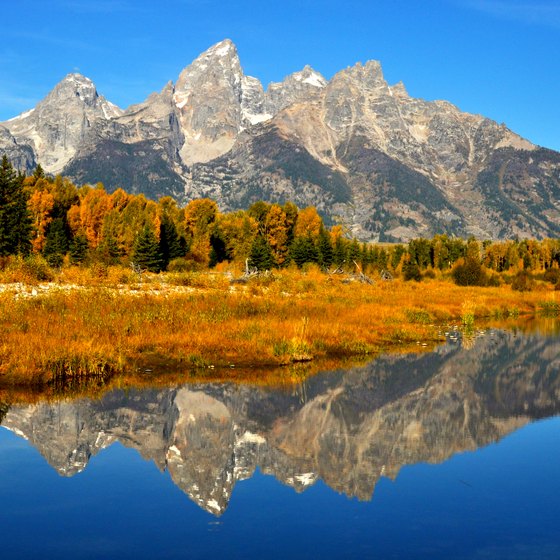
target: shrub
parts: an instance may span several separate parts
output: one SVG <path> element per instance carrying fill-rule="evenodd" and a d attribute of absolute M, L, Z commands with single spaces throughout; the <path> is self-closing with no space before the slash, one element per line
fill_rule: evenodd
<path fill-rule="evenodd" d="M 514 277 L 511 284 L 512 289 L 520 292 L 533 290 L 534 286 L 534 283 L 528 272 L 524 270 L 520 270 Z"/>
<path fill-rule="evenodd" d="M 452 271 L 452 276 L 455 283 L 461 286 L 486 286 L 488 282 L 488 278 L 484 269 L 478 260 L 474 258 L 469 257 L 459 260 Z"/>
<path fill-rule="evenodd" d="M 42 281 L 53 281 L 54 275 L 48 263 L 42 255 L 31 255 L 18 262 L 20 262 L 20 269 L 23 274 L 31 280 Z"/>
<path fill-rule="evenodd" d="M 414 262 L 408 262 L 403 265 L 403 276 L 404 280 L 408 281 L 413 280 L 419 282 L 421 279 L 421 275 L 419 266 Z"/>
<path fill-rule="evenodd" d="M 202 265 L 190 259 L 182 258 L 182 257 L 171 260 L 167 268 L 168 272 L 195 272 L 200 270 L 204 267 Z"/>
<path fill-rule="evenodd" d="M 560 269 L 556 268 L 550 268 L 545 271 L 545 272 L 543 276 L 543 279 L 548 282 L 555 285 L 559 283 L 560 283 Z"/>
<path fill-rule="evenodd" d="M 500 274 L 489 274 L 487 277 L 487 281 L 486 285 L 490 287 L 498 287 L 502 285 L 502 282 L 499 275 Z"/>

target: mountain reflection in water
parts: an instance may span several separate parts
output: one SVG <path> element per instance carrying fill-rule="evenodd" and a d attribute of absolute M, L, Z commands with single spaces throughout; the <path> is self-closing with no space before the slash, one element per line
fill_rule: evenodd
<path fill-rule="evenodd" d="M 257 467 L 299 492 L 320 479 L 337 492 L 369 501 L 380 476 L 395 478 L 402 466 L 422 462 L 439 463 L 460 451 L 473 450 L 496 441 L 532 420 L 557 414 L 560 409 L 560 339 L 495 331 L 477 339 L 468 349 L 458 344 L 447 344 L 428 354 L 384 355 L 365 367 L 320 374 L 291 389 L 276 390 L 237 384 L 193 384 L 161 390 L 113 391 L 100 400 L 81 400 L 13 407 L 4 412 L 2 426 L 27 439 L 62 476 L 71 476 L 85 469 L 91 457 L 116 441 L 137 450 L 145 460 L 153 460 L 161 470 L 168 470 L 174 483 L 198 505 L 216 516 L 226 511 L 236 481 L 251 477 Z"/>

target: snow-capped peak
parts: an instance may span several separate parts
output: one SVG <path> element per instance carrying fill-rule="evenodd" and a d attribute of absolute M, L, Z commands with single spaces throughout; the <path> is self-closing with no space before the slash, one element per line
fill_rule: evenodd
<path fill-rule="evenodd" d="M 293 80 L 316 87 L 321 88 L 325 87 L 327 84 L 327 82 L 323 76 L 308 65 L 306 65 L 302 70 L 293 74 L 292 75 Z"/>
<path fill-rule="evenodd" d="M 212 46 L 204 52 L 198 57 L 198 60 L 205 58 L 221 57 L 232 56 L 237 56 L 237 51 L 236 47 L 233 42 L 229 39 L 225 39 Z"/>

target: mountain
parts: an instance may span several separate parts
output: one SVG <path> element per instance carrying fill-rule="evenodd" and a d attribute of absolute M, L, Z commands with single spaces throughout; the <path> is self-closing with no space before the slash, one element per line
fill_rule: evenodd
<path fill-rule="evenodd" d="M 369 501 L 381 476 L 394 479 L 403 466 L 421 462 L 440 463 L 457 453 L 493 443 L 531 421 L 560 413 L 560 341 L 556 338 L 492 332 L 468 345 L 447 344 L 428 354 L 385 355 L 365 367 L 319 374 L 292 388 L 269 389 L 236 384 L 192 384 L 160 390 L 114 390 L 99 400 L 68 400 L 0 408 L 1 425 L 29 441 L 61 476 L 72 476 L 86 468 L 91 457 L 115 442 L 137 450 L 144 459 L 153 461 L 162 470 L 167 470 L 175 484 L 200 507 L 217 516 L 225 511 L 238 481 L 251 477 L 257 468 L 300 492 L 321 479 L 337 492 Z"/>
<path fill-rule="evenodd" d="M 226 39 L 207 50 L 181 72 L 175 84 L 170 81 L 161 92 L 150 95 L 143 103 L 121 110 L 98 94 L 91 80 L 71 73 L 33 110 L 0 124 L 0 147 L 20 169 L 31 170 L 38 161 L 49 173 L 63 173 L 78 182 L 103 182 L 110 191 L 118 187 L 155 198 L 170 194 L 183 203 L 198 197 L 213 197 L 223 210 L 243 208 L 260 199 L 317 206 L 329 224 L 340 220 L 359 239 L 393 241 L 444 233 L 483 238 L 542 237 L 560 235 L 560 153 L 533 145 L 504 126 L 482 116 L 465 113 L 447 101 L 427 101 L 409 96 L 403 84 L 388 85 L 379 62 L 371 61 L 341 70 L 329 80 L 308 66 L 265 89 L 258 79 L 244 74 L 235 45 Z"/>

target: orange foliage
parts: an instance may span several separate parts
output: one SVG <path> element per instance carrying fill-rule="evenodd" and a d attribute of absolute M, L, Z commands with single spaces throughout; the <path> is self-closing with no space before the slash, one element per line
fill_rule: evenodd
<path fill-rule="evenodd" d="M 48 190 L 35 190 L 29 199 L 28 203 L 28 207 L 32 215 L 33 231 L 32 246 L 34 252 L 41 252 L 44 247 L 46 239 L 46 231 L 52 220 L 51 213 L 54 206 L 54 197 Z"/>
<path fill-rule="evenodd" d="M 314 207 L 307 207 L 299 212 L 295 227 L 295 237 L 305 237 L 309 236 L 315 238 L 318 236 L 322 225 L 322 220 Z"/>

